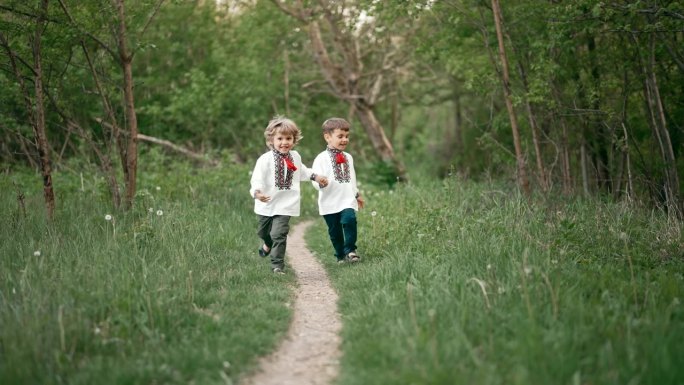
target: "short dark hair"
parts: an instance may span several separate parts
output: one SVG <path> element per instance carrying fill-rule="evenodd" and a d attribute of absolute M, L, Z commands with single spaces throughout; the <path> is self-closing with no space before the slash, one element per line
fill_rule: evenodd
<path fill-rule="evenodd" d="M 337 118 L 333 117 L 328 119 L 323 123 L 322 128 L 324 134 L 328 134 L 332 133 L 335 129 L 339 129 L 343 131 L 350 131 L 351 126 L 349 122 L 341 118 Z"/>

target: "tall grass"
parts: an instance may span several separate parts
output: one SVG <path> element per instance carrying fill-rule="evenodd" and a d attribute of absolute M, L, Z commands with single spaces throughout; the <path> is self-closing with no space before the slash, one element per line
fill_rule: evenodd
<path fill-rule="evenodd" d="M 344 321 L 341 384 L 682 384 L 684 355 L 684 311 L 680 303 L 684 290 L 684 242 L 681 225 L 660 214 L 625 205 L 585 201 L 522 199 L 501 186 L 449 180 L 400 186 L 390 191 L 367 188 L 367 208 L 359 212 L 361 264 L 340 266 L 335 262 L 322 218 L 307 236 L 310 246 L 324 263 L 340 295 L 339 306 Z M 247 191 L 249 165 L 204 170 L 156 158 L 142 162 L 136 206 L 126 213 L 111 210 L 101 178 L 66 169 L 55 174 L 59 205 L 55 223 L 46 223 L 36 175 L 17 173 L 3 175 L 0 181 L 0 378 L 2 384 L 232 383 L 254 367 L 256 357 L 271 351 L 289 327 L 294 276 L 273 277 L 266 260 L 256 257 L 255 221 Z M 316 213 L 314 190 L 303 186 L 303 214 Z M 15 192 L 25 193 L 25 215 Z"/>
<path fill-rule="evenodd" d="M 66 171 L 55 174 L 58 207 L 54 224 L 45 223 L 41 192 L 31 188 L 40 181 L 37 176 L 5 175 L 1 178 L 0 271 L 0 384 L 16 384 L 231 383 L 254 366 L 256 357 L 270 351 L 287 329 L 291 315 L 292 275 L 273 277 L 267 261 L 256 256 L 255 220 L 248 194 L 248 169 L 236 166 L 219 170 L 198 170 L 178 164 L 166 164 L 162 159 L 157 170 L 142 170 L 135 207 L 126 213 L 111 210 L 101 179 Z M 26 216 L 21 210 L 16 191 L 25 193 Z"/>
<path fill-rule="evenodd" d="M 680 302 L 684 296 L 684 241 L 681 223 L 673 222 L 660 213 L 644 211 L 622 204 L 606 204 L 593 201 L 529 201 L 496 186 L 448 180 L 400 187 L 393 191 L 366 191 L 367 208 L 359 212 L 359 249 L 365 260 L 357 265 L 336 265 L 322 219 L 308 235 L 308 242 L 326 265 L 340 295 L 339 305 L 344 324 L 341 384 L 682 384 L 684 377 L 684 309 Z"/>

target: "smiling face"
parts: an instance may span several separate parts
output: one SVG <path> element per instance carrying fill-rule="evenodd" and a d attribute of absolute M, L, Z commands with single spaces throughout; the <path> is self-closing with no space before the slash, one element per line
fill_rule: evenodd
<path fill-rule="evenodd" d="M 349 130 L 338 129 L 334 129 L 332 132 L 324 134 L 324 138 L 330 148 L 335 149 L 340 151 L 344 151 L 349 143 Z"/>
<path fill-rule="evenodd" d="M 294 136 L 281 130 L 277 130 L 272 139 L 271 146 L 277 151 L 283 154 L 288 153 L 294 146 Z"/>

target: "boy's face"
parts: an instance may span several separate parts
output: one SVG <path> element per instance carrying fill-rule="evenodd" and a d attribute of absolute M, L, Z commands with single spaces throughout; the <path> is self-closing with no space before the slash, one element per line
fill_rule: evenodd
<path fill-rule="evenodd" d="M 328 133 L 324 134 L 324 138 L 326 141 L 329 147 L 337 150 L 344 151 L 347 146 L 349 142 L 349 131 L 345 131 L 341 129 L 335 129 L 332 133 Z"/>
<path fill-rule="evenodd" d="M 293 148 L 294 144 L 294 137 L 289 134 L 285 134 L 281 132 L 276 132 L 273 138 L 271 143 L 274 149 L 279 152 L 285 154 L 289 152 Z"/>

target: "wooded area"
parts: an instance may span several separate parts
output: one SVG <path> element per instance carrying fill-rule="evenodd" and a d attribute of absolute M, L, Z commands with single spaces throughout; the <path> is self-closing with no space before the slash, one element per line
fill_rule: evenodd
<path fill-rule="evenodd" d="M 113 207 L 129 208 L 135 198 L 139 139 L 159 144 L 210 164 L 252 161 L 263 149 L 261 131 L 274 114 L 287 114 L 300 124 L 307 138 L 302 144 L 304 154 L 317 152 L 320 122 L 333 115 L 349 118 L 354 124 L 354 149 L 373 175 L 389 169 L 387 182 L 408 181 L 412 170 L 429 170 L 435 178 L 453 171 L 470 178 L 491 177 L 515 180 L 523 193 L 600 196 L 646 202 L 681 216 L 684 134 L 684 4 L 680 1 L 504 1 L 464 0 L 384 2 L 380 1 L 276 0 L 266 1 L 64 0 L 3 0 L 0 4 L 0 159 L 4 174 L 24 165 L 41 172 L 48 217 L 54 214 L 55 189 L 51 174 L 70 162 L 96 163 L 107 181 Z"/>

